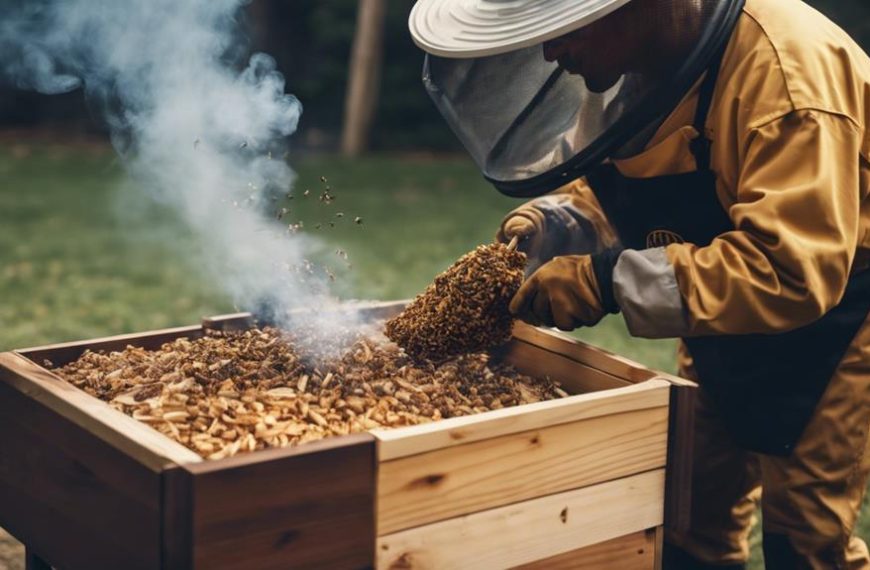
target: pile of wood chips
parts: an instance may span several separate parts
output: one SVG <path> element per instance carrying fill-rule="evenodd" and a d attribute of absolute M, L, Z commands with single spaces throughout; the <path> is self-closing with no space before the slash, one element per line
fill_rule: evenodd
<path fill-rule="evenodd" d="M 402 313 L 387 322 L 385 331 L 387 335 L 413 357 L 438 362 L 457 355 L 486 350 L 504 343 L 510 339 L 513 320 L 508 307 L 513 296 L 522 285 L 526 256 L 502 243 L 479 246 L 459 259 L 446 271 L 438 275 L 430 286 L 410 303 Z"/>
<path fill-rule="evenodd" d="M 310 358 L 291 334 L 271 328 L 233 332 L 208 331 L 204 337 L 195 340 L 179 339 L 154 351 L 128 346 L 124 351 L 105 354 L 88 352 L 56 372 L 78 387 L 152 427 L 208 459 L 217 459 L 248 451 L 299 444 L 327 437 L 372 429 L 406 426 L 555 398 L 567 395 L 556 383 L 519 374 L 509 365 L 491 360 L 488 354 L 470 354 L 439 364 L 414 361 L 382 335 L 356 338 L 341 355 L 326 361 Z"/>

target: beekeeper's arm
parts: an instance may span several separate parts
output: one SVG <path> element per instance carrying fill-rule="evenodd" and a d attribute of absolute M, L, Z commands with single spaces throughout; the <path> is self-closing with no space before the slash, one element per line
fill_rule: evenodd
<path fill-rule="evenodd" d="M 518 315 L 573 327 L 588 324 L 578 306 L 593 296 L 604 313 L 621 310 L 632 334 L 645 337 L 661 337 L 782 332 L 811 323 L 837 304 L 845 289 L 858 237 L 861 130 L 846 117 L 814 110 L 799 110 L 752 129 L 745 142 L 735 203 L 728 211 L 736 230 L 720 235 L 704 248 L 689 244 L 673 244 L 665 248 L 627 250 L 602 261 L 602 255 L 557 259 L 575 279 L 553 278 L 551 263 L 544 266 L 524 284 L 511 306 Z M 554 317 L 566 307 L 575 315 L 570 322 L 557 323 Z"/>
<path fill-rule="evenodd" d="M 515 236 L 522 239 L 519 248 L 529 256 L 527 272 L 531 273 L 541 265 L 556 256 L 561 255 L 593 253 L 616 244 L 617 239 L 593 193 L 584 179 L 578 179 L 545 196 L 530 201 L 509 213 L 503 220 L 496 239 L 506 244 Z"/>

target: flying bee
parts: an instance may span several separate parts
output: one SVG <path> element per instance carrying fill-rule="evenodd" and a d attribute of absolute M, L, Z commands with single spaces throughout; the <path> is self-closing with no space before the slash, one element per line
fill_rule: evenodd
<path fill-rule="evenodd" d="M 354 218 L 354 223 L 358 225 L 360 225 L 363 223 L 363 219 L 360 217 L 358 216 Z"/>
<path fill-rule="evenodd" d="M 336 218 L 341 218 L 345 215 L 341 212 L 339 212 L 335 214 Z"/>
<path fill-rule="evenodd" d="M 302 195 L 306 197 L 309 196 L 310 192 L 309 188 L 308 190 L 307 188 Z"/>
<path fill-rule="evenodd" d="M 243 149 L 247 147 L 248 145 L 247 141 L 243 141 L 239 146 L 239 149 Z"/>
<path fill-rule="evenodd" d="M 193 147 L 196 151 L 200 143 L 200 139 L 198 138 L 197 137 L 193 143 Z"/>
<path fill-rule="evenodd" d="M 281 220 L 285 215 L 289 213 L 289 211 L 286 207 L 282 207 L 276 214 L 276 218 L 277 220 Z"/>

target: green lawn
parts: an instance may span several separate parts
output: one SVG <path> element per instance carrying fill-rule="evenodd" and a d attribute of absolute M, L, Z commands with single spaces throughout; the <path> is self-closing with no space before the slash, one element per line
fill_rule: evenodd
<path fill-rule="evenodd" d="M 171 212 L 153 204 L 124 179 L 122 169 L 109 149 L 90 148 L 87 152 L 61 148 L 44 149 L 23 147 L 0 149 L 0 341 L 0 350 L 25 346 L 192 323 L 204 315 L 233 309 L 233 304 L 201 269 L 201 257 L 210 252 L 181 226 Z M 498 195 L 466 160 L 376 157 L 353 161 L 324 157 L 292 161 L 298 173 L 297 197 L 287 204 L 309 233 L 323 237 L 327 256 L 339 248 L 347 252 L 353 268 L 339 277 L 335 290 L 344 298 L 388 300 L 414 296 L 441 270 L 474 245 L 491 240 L 502 216 L 519 203 Z M 673 343 L 629 340 L 620 319 L 614 317 L 595 329 L 578 333 L 584 338 L 658 368 L 673 370 Z M 320 176 L 325 175 L 337 200 L 327 207 L 315 199 L 322 187 Z M 300 196 L 305 187 L 312 190 L 307 200 Z M 364 219 L 361 226 L 351 222 L 357 215 Z M 333 218 L 335 212 L 346 213 L 340 220 Z M 334 266 L 342 265 L 336 256 Z"/>
<path fill-rule="evenodd" d="M 0 148 L 0 350 L 195 323 L 204 315 L 234 310 L 233 304 L 201 267 L 208 249 L 181 226 L 171 212 L 149 202 L 126 179 L 111 150 L 101 147 L 73 148 L 18 145 Z M 472 164 L 463 159 L 374 157 L 351 161 L 328 157 L 290 159 L 298 173 L 297 194 L 290 208 L 305 221 L 306 231 L 321 235 L 327 252 L 345 249 L 354 268 L 338 280 L 336 290 L 344 298 L 395 300 L 415 295 L 441 270 L 473 246 L 491 240 L 502 216 L 519 203 L 500 196 L 483 181 Z M 674 371 L 674 342 L 629 339 L 620 318 L 609 318 L 594 329 L 577 332 L 579 337 L 659 369 Z M 321 175 L 327 176 L 337 201 L 327 207 L 317 201 Z M 346 215 L 332 228 L 313 229 L 316 222 L 330 220 L 339 210 Z M 350 222 L 356 215 L 364 218 L 361 227 Z M 307 201 L 300 195 L 305 188 L 312 188 Z"/>

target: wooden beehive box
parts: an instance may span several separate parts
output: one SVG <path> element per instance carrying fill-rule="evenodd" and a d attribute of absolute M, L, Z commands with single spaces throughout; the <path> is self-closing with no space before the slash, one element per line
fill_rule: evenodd
<path fill-rule="evenodd" d="M 49 564 L 62 569 L 267 568 L 657 568 L 663 525 L 685 526 L 688 509 L 688 472 L 694 384 L 652 371 L 614 355 L 554 333 L 519 324 L 503 356 L 527 374 L 559 380 L 571 397 L 415 426 L 333 438 L 292 448 L 266 450 L 209 462 L 156 431 L 82 392 L 40 365 L 47 359 L 59 366 L 76 359 L 84 350 L 119 350 L 130 344 L 153 349 L 174 338 L 202 336 L 202 325 L 0 353 L 0 524 L 25 544 L 32 567 Z M 400 310 L 401 302 L 354 308 L 370 318 L 383 318 Z M 210 319 L 209 326 L 236 326 L 247 321 L 242 315 Z"/>

